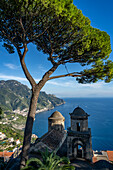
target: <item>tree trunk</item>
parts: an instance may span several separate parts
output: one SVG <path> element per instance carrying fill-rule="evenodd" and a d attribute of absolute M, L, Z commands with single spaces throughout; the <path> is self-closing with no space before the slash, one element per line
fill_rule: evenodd
<path fill-rule="evenodd" d="M 45 84 L 48 80 L 50 75 L 57 69 L 58 65 L 57 63 L 56 65 L 54 65 L 51 69 L 47 71 L 37 85 L 36 83 L 35 85 L 35 82 L 31 76 L 30 80 L 28 79 L 31 83 L 33 88 L 32 90 L 32 94 L 30 104 L 29 110 L 26 123 L 24 134 L 24 138 L 22 152 L 21 160 L 20 165 L 20 169 L 24 167 L 25 167 L 26 163 L 26 162 L 28 159 L 28 155 L 31 141 L 32 129 L 35 116 L 37 106 L 37 102 L 40 91 Z M 22 64 L 24 65 L 24 60 L 22 60 Z M 26 70 L 26 66 L 22 67 Z M 26 72 L 28 72 L 27 70 Z"/>
<path fill-rule="evenodd" d="M 26 163 L 26 162 L 28 159 L 28 154 L 30 146 L 31 141 L 32 129 L 35 116 L 37 106 L 37 102 L 40 91 L 40 90 L 39 88 L 35 88 L 37 89 L 33 91 L 32 94 L 30 104 L 29 110 L 26 123 L 24 134 L 24 138 L 22 152 L 21 160 L 20 165 L 20 169 L 24 167 L 25 167 Z"/>

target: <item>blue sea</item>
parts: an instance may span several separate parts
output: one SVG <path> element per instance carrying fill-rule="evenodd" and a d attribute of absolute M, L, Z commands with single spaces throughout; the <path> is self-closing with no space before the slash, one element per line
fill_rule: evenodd
<path fill-rule="evenodd" d="M 113 150 L 113 98 L 64 98 L 64 100 L 66 103 L 60 106 L 56 107 L 52 110 L 47 111 L 37 114 L 36 115 L 33 128 L 33 133 L 40 137 L 45 133 L 48 131 L 48 118 L 54 111 L 58 110 L 65 118 L 65 129 L 67 129 L 67 127 L 70 127 L 70 117 L 69 113 L 72 113 L 74 109 L 78 106 L 80 106 L 86 112 L 90 115 L 88 120 L 90 129 L 91 127 L 92 139 L 92 146 L 93 150 Z"/>

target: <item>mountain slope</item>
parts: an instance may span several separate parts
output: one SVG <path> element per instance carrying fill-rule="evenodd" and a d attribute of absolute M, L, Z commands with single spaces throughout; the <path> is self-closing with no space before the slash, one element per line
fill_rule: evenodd
<path fill-rule="evenodd" d="M 29 108 L 29 104 L 31 95 L 31 91 L 27 86 L 22 84 L 19 82 L 14 80 L 10 80 L 6 81 L 2 80 L 1 82 L 0 80 L 0 106 L 1 106 L 3 110 L 23 110 L 27 108 Z M 64 103 L 64 101 L 63 100 L 58 98 L 53 95 L 49 94 L 47 94 L 44 92 L 40 92 L 40 93 L 37 105 L 37 110 L 44 109 L 45 107 L 49 109 L 50 109 L 56 106 Z"/>

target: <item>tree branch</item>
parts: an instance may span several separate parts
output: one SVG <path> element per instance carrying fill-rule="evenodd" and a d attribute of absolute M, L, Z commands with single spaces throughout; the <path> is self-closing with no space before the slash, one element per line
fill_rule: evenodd
<path fill-rule="evenodd" d="M 38 36 L 34 35 L 34 39 L 33 37 L 32 40 L 27 41 L 27 44 L 33 41 L 33 40 L 37 40 L 35 39 L 43 35 L 49 27 L 49 25 L 42 33 L 37 35 Z"/>
<path fill-rule="evenodd" d="M 9 35 L 10 34 L 6 34 L 6 33 L 3 29 L 2 31 L 3 35 L 7 38 L 8 38 L 8 40 L 12 43 L 19 53 L 20 55 L 21 53 L 20 48 L 15 44 L 13 40 Z"/>
<path fill-rule="evenodd" d="M 77 72 L 74 72 L 72 73 L 61 75 L 51 77 L 50 76 L 48 80 L 59 78 L 71 76 L 72 77 L 80 77 L 84 75 L 81 75 L 81 74 Z"/>
<path fill-rule="evenodd" d="M 32 87 L 33 91 L 36 85 L 36 82 L 35 81 L 29 72 L 26 66 L 24 59 L 27 52 L 28 50 L 26 45 L 24 48 L 23 56 L 22 54 L 21 56 L 18 52 L 20 58 L 20 62 L 23 70 L 26 77 L 30 83 Z"/>
<path fill-rule="evenodd" d="M 33 89 L 34 89 L 34 88 L 36 85 L 36 83 L 32 76 L 30 74 L 26 66 L 24 59 L 26 54 L 28 50 L 26 45 L 24 43 L 23 47 L 24 45 L 24 51 L 22 55 L 20 48 L 14 43 L 14 42 L 9 35 L 7 35 L 2 29 L 2 32 L 4 35 L 5 36 L 8 38 L 15 47 L 16 48 L 20 58 L 20 62 L 23 70 L 26 77 L 30 83 Z"/>
<path fill-rule="evenodd" d="M 54 64 L 52 68 L 46 72 L 42 78 L 37 85 L 40 89 L 41 89 L 49 79 L 49 76 L 53 73 L 54 73 L 56 69 L 57 69 L 59 65 L 58 64 Z"/>
<path fill-rule="evenodd" d="M 53 58 L 52 56 L 53 52 L 53 49 L 51 53 L 49 56 L 48 60 L 51 61 L 51 62 L 54 66 L 56 63 Z"/>
<path fill-rule="evenodd" d="M 53 65 L 56 63 L 53 58 L 52 55 L 54 51 L 52 43 L 50 33 L 49 35 L 49 31 L 47 31 L 49 38 L 49 39 L 51 46 L 51 51 L 52 51 L 49 58 L 47 59 L 50 60 Z"/>

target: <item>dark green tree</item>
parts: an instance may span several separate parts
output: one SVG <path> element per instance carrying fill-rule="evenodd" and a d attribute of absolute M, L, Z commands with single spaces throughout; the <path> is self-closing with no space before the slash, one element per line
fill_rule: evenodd
<path fill-rule="evenodd" d="M 2 40 L 4 46 L 9 53 L 13 53 L 17 51 L 23 71 L 26 77 L 30 83 L 32 88 L 32 93 L 26 125 L 24 134 L 24 138 L 21 163 L 24 167 L 25 162 L 28 158 L 28 153 L 31 139 L 33 123 L 35 116 L 36 109 L 38 97 L 40 91 L 47 81 L 57 78 L 69 76 L 76 77 L 79 83 L 95 82 L 101 79 L 105 79 L 106 82 L 109 82 L 113 77 L 113 62 L 108 60 L 111 50 L 110 39 L 109 35 L 105 32 L 90 26 L 90 20 L 82 14 L 81 10 L 77 9 L 73 4 L 72 0 L 20 0 L 1 0 L 0 5 L 0 40 Z M 25 57 L 27 56 L 28 48 L 28 44 L 33 43 L 36 46 L 37 50 L 41 51 L 45 54 L 47 54 L 47 60 L 49 60 L 51 64 L 51 68 L 44 74 L 41 80 L 37 84 L 36 82 L 30 73 L 25 63 Z M 66 64 L 67 63 L 78 63 L 83 66 L 89 65 L 88 69 L 80 72 L 76 72 L 55 76 L 51 76 L 60 65 Z M 37 63 L 40 56 L 37 56 Z"/>

